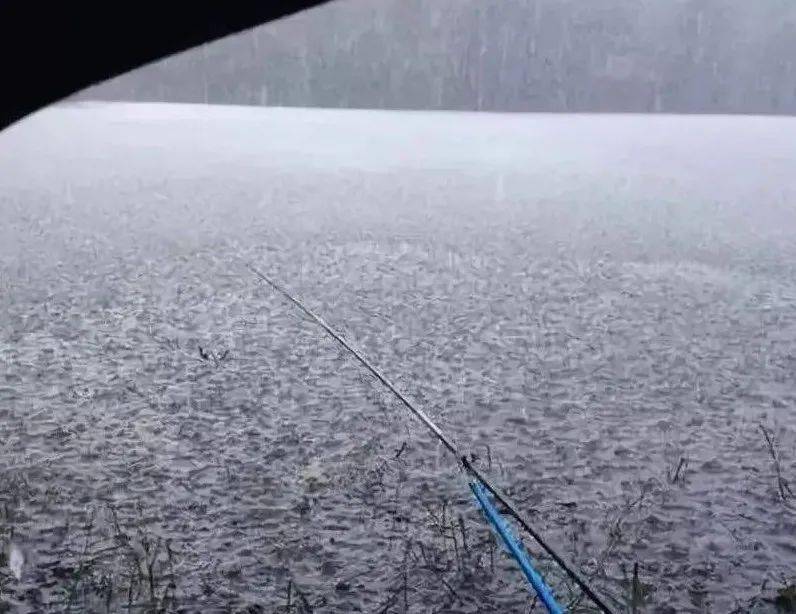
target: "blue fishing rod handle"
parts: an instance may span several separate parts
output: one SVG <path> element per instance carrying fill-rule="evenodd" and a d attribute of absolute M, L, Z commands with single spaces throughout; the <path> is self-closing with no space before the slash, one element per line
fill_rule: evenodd
<path fill-rule="evenodd" d="M 494 530 L 500 537 L 507 551 L 517 562 L 526 578 L 536 592 L 539 598 L 545 606 L 549 614 L 565 614 L 565 610 L 556 600 L 551 590 L 540 573 L 536 570 L 522 544 L 514 535 L 505 519 L 501 516 L 491 499 L 489 494 L 479 480 L 475 479 L 469 483 L 472 491 L 487 520 Z"/>

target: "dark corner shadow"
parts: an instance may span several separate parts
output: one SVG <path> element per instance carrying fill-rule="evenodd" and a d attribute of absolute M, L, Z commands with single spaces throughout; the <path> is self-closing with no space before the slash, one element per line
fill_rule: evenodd
<path fill-rule="evenodd" d="M 0 130 L 29 114 L 84 88 L 170 54 L 324 3 L 326 0 L 300 0 L 225 2 L 207 0 L 195 2 L 155 2 L 148 0 L 126 3 L 104 2 L 44 2 L 40 0 L 7 0 L 0 3 L 0 73 L 2 80 L 0 99 Z"/>

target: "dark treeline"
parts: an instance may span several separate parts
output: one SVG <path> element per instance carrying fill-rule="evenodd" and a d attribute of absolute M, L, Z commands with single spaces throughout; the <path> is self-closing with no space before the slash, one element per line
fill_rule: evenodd
<path fill-rule="evenodd" d="M 79 96 L 85 98 L 296 106 L 527 111 L 618 111 L 796 113 L 796 3 L 791 0 L 343 0 L 180 54 L 90 89 Z"/>

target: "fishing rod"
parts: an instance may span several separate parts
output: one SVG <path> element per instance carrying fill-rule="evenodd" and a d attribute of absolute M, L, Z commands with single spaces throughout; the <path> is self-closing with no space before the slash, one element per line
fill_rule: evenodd
<path fill-rule="evenodd" d="M 527 517 L 511 499 L 487 476 L 468 459 L 423 410 L 417 407 L 404 395 L 373 365 L 322 319 L 278 283 L 247 262 L 246 267 L 255 275 L 287 299 L 323 329 L 350 353 L 373 375 L 408 409 L 420 420 L 457 460 L 464 470 L 478 482 L 471 482 L 471 488 L 487 519 L 500 536 L 509 552 L 517 560 L 522 570 L 551 614 L 557 614 L 563 611 L 555 602 L 551 592 L 516 542 L 499 514 L 480 487 L 481 484 L 495 498 L 583 592 L 605 614 L 616 614 L 613 610 L 570 563 L 563 558 L 533 527 Z"/>

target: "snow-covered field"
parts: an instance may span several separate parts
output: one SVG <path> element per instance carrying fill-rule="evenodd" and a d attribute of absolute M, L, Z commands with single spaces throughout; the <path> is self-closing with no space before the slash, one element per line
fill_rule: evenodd
<path fill-rule="evenodd" d="M 764 612 L 781 587 L 796 580 L 796 496 L 781 488 L 763 429 L 772 437 L 783 479 L 796 489 L 796 122 L 795 118 L 488 114 L 264 109 L 178 105 L 85 103 L 48 109 L 0 134 L 0 541 L 8 562 L 0 568 L 0 598 L 29 609 L 121 610 L 131 604 L 168 610 L 445 612 L 528 611 L 528 594 L 514 566 L 491 540 L 453 463 L 412 418 L 313 326 L 245 270 L 249 261 L 278 278 L 338 328 L 428 412 L 517 498 L 542 530 L 618 605 L 631 601 L 633 565 L 639 563 L 640 592 L 649 612 Z M 565 603 L 578 597 L 543 559 L 550 579 Z"/>

